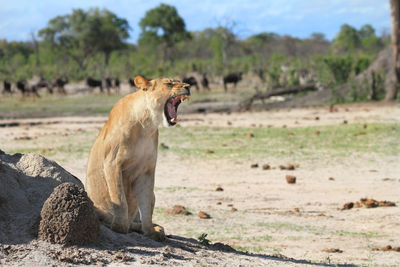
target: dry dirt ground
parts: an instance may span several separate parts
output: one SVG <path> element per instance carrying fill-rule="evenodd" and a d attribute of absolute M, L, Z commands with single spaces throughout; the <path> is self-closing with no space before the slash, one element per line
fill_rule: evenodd
<path fill-rule="evenodd" d="M 400 252 L 373 250 L 385 246 L 400 247 L 400 105 L 355 104 L 339 106 L 330 111 L 328 107 L 321 107 L 289 110 L 235 113 L 182 114 L 179 128 L 161 129 L 159 153 L 156 174 L 156 205 L 154 221 L 164 227 L 167 234 L 175 236 L 157 251 L 141 253 L 140 247 L 131 250 L 143 256 L 141 261 L 124 261 L 133 264 L 160 264 L 164 263 L 190 265 L 269 265 L 273 266 L 342 264 L 400 266 Z M 86 161 L 90 147 L 98 131 L 107 119 L 106 117 L 59 117 L 61 118 L 0 120 L 0 148 L 7 153 L 24 152 L 36 152 L 54 160 L 84 182 Z M 327 144 L 299 152 L 309 146 L 307 142 L 302 145 L 299 139 L 290 146 L 266 138 L 259 144 L 248 145 L 262 133 L 276 130 L 275 134 L 285 134 L 285 140 L 304 134 L 314 138 L 324 138 L 344 127 L 360 127 L 357 131 L 347 133 L 340 138 L 353 138 L 343 147 L 331 147 Z M 169 251 L 183 242 L 190 247 L 192 237 L 196 239 L 203 233 L 207 234 L 206 239 L 227 244 L 239 251 L 249 251 L 255 254 L 225 253 L 193 246 L 195 252 L 186 251 L 181 255 Z M 371 208 L 362 207 L 342 210 L 344 203 L 360 201 L 360 198 L 393 201 L 396 206 Z M 175 205 L 184 205 L 193 215 L 174 215 L 166 212 Z M 285 175 L 294 175 L 297 179 L 295 184 L 287 184 Z M 199 210 L 210 214 L 211 219 L 202 219 L 198 217 Z M 279 165 L 295 164 L 295 170 L 282 170 Z M 33 251 L 27 259 L 23 264 L 36 257 Z M 229 152 L 221 148 L 231 147 L 236 148 Z M 271 169 L 263 170 L 263 164 L 268 164 Z M 219 132 L 229 131 L 226 138 Z M 374 135 L 382 140 L 367 139 Z M 218 138 L 223 138 L 212 143 L 206 142 Z M 49 259 L 44 265 L 55 263 Z M 164 259 L 173 257 L 173 262 Z M 270 255 L 281 255 L 277 259 Z M 382 135 L 374 133 L 383 130 Z M 117 259 L 114 264 L 122 262 Z"/>

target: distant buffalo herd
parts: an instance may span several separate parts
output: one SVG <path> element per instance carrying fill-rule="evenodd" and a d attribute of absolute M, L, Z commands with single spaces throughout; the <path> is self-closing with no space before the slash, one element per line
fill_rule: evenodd
<path fill-rule="evenodd" d="M 46 88 L 49 93 L 53 94 L 54 90 L 52 89 L 57 89 L 58 93 L 66 95 L 66 92 L 64 87 L 68 82 L 68 77 L 58 77 L 52 81 L 47 80 L 41 77 L 42 78 L 31 80 L 33 81 L 28 81 L 25 79 L 21 79 L 16 82 L 15 87 L 20 91 L 23 96 L 27 96 L 32 95 L 36 97 L 40 97 L 38 91 L 42 88 Z M 4 79 L 3 84 L 3 94 L 12 94 L 12 86 L 10 82 Z"/>
<path fill-rule="evenodd" d="M 15 87 L 24 97 L 29 96 L 40 97 L 39 89 L 46 88 L 49 94 L 53 94 L 55 91 L 62 95 L 66 95 L 65 85 L 69 82 L 68 77 L 64 76 L 65 77 L 58 77 L 51 81 L 42 77 L 38 78 L 32 78 L 31 80 L 21 79 L 15 83 Z M 115 78 L 107 77 L 102 80 L 99 80 L 89 77 L 85 81 L 91 93 L 95 88 L 99 88 L 100 92 L 103 93 L 105 89 L 109 95 L 112 89 L 118 95 L 120 91 L 120 82 L 119 78 Z M 188 84 L 196 89 L 196 91 L 200 91 L 200 84 L 205 91 L 210 91 L 210 83 L 205 73 L 204 73 L 200 75 L 199 74 L 197 79 L 193 76 L 182 77 L 182 81 Z M 225 92 L 227 91 L 227 86 L 230 82 L 235 88 L 237 84 L 242 78 L 242 72 L 238 73 L 231 73 L 223 77 L 223 84 Z M 11 81 L 3 80 L 3 94 L 11 94 L 13 93 Z M 129 77 L 128 82 L 132 90 L 136 88 L 133 79 Z"/>

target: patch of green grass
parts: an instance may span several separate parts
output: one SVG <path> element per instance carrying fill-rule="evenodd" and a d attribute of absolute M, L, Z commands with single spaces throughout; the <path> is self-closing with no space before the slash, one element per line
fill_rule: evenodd
<path fill-rule="evenodd" d="M 19 97 L 10 97 L 2 100 L 0 107 L 0 117 L 43 117 L 62 116 L 87 115 L 108 114 L 113 106 L 123 95 L 92 94 L 93 95 L 85 95 L 77 97 L 75 96 L 56 96 L 44 95 L 40 98 L 36 99 L 31 98 L 27 98 L 23 100 Z"/>
<path fill-rule="evenodd" d="M 295 159 L 314 158 L 316 153 L 334 157 L 344 157 L 366 153 L 376 153 L 382 155 L 400 155 L 400 127 L 393 124 L 375 123 L 364 129 L 362 124 L 347 124 L 313 127 L 283 128 L 256 128 L 234 127 L 212 127 L 204 126 L 182 127 L 160 130 L 160 141 L 169 146 L 169 150 L 163 150 L 162 153 L 174 153 L 185 159 L 199 159 L 205 160 L 226 159 L 249 159 L 259 156 L 288 157 Z M 250 132 L 254 134 L 254 138 L 246 138 L 246 134 Z M 315 134 L 316 129 L 321 133 L 319 135 Z M 205 153 L 210 149 L 214 153 Z"/>
<path fill-rule="evenodd" d="M 27 153 L 32 152 L 41 154 L 53 160 L 59 160 L 62 158 L 69 159 L 72 154 L 74 158 L 84 158 L 85 162 L 98 130 L 91 130 L 89 131 L 73 133 L 66 136 L 60 136 L 60 134 L 40 136 L 33 140 L 20 140 L 10 141 L 1 148 L 8 154 L 20 153 Z"/>
<path fill-rule="evenodd" d="M 255 236 L 248 238 L 247 237 L 247 241 L 257 242 L 268 241 L 274 240 L 273 239 L 273 237 L 269 235 L 263 235 L 261 236 Z"/>
<path fill-rule="evenodd" d="M 346 231 L 340 230 L 342 231 L 336 231 L 331 233 L 342 236 L 350 235 L 348 236 L 359 236 L 368 238 L 377 237 L 383 237 L 383 235 L 377 232 L 356 232 Z"/>
<path fill-rule="evenodd" d="M 41 94 L 41 98 L 27 98 L 23 99 L 19 96 L 6 97 L 0 96 L 0 117 L 9 118 L 17 118 L 63 116 L 72 116 L 77 115 L 82 116 L 93 115 L 107 115 L 115 103 L 127 94 L 116 95 L 112 94 L 111 95 L 94 93 L 86 95 L 69 95 L 65 96 Z M 185 105 L 189 107 L 194 104 L 204 102 L 237 102 L 250 96 L 255 92 L 253 89 L 242 88 L 232 92 L 226 93 L 222 90 L 213 90 L 207 93 L 203 92 L 193 94 L 190 101 L 179 109 L 185 109 Z"/>

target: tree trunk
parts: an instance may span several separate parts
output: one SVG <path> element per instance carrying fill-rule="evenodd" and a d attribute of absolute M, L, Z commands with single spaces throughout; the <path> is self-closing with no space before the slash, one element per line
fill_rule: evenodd
<path fill-rule="evenodd" d="M 396 99 L 398 91 L 398 87 L 400 83 L 400 37 L 400 0 L 390 0 L 391 20 L 391 24 L 392 28 L 391 31 L 392 47 L 394 59 L 394 63 L 392 67 L 393 69 L 391 77 L 389 77 L 390 81 L 390 85 L 386 94 L 385 101 L 392 101 Z"/>
<path fill-rule="evenodd" d="M 251 97 L 241 102 L 240 101 L 239 108 L 241 110 L 249 110 L 255 100 L 263 100 L 273 96 L 278 96 L 288 94 L 296 94 L 301 92 L 312 91 L 316 91 L 317 87 L 314 85 L 306 85 L 302 86 L 295 86 L 287 88 L 275 90 L 269 92 L 263 93 L 257 93 Z"/>
<path fill-rule="evenodd" d="M 105 67 L 105 77 L 109 77 L 109 64 L 110 52 L 105 52 L 105 61 L 104 59 Z"/>
<path fill-rule="evenodd" d="M 39 45 L 35 37 L 35 35 L 32 31 L 31 33 L 32 41 L 34 47 L 36 59 L 35 64 L 36 67 L 39 67 L 40 65 L 39 49 Z"/>
<path fill-rule="evenodd" d="M 376 73 L 373 71 L 372 70 L 371 77 L 371 86 L 370 95 L 370 99 L 376 101 L 378 99 L 377 92 L 377 88 Z"/>

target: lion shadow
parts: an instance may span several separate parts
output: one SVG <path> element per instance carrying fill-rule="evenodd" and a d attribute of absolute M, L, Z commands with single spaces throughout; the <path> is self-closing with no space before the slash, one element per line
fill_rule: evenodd
<path fill-rule="evenodd" d="M 203 244 L 196 239 L 175 235 L 167 235 L 166 241 L 160 242 L 154 241 L 138 233 L 134 232 L 126 234 L 121 234 L 114 232 L 103 225 L 101 225 L 101 245 L 96 245 L 92 246 L 92 249 L 114 251 L 120 251 L 122 250 L 127 253 L 131 253 L 138 255 L 147 256 L 151 258 L 159 256 L 159 257 L 187 262 L 191 260 L 200 252 L 209 253 L 211 257 L 213 252 L 219 252 L 231 254 L 233 258 L 237 256 L 242 256 L 251 257 L 285 263 L 291 263 L 318 266 L 334 266 L 351 267 L 357 265 L 349 264 L 332 264 L 317 262 L 312 262 L 307 260 L 290 258 L 283 255 L 269 255 L 258 253 L 252 253 L 239 251 L 226 244 L 218 242 L 210 244 Z"/>

